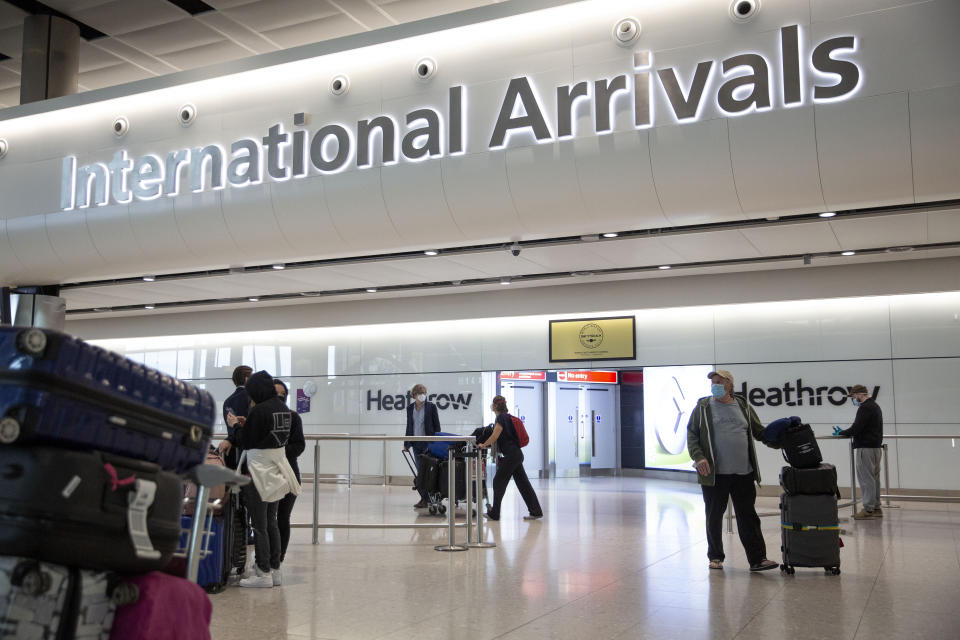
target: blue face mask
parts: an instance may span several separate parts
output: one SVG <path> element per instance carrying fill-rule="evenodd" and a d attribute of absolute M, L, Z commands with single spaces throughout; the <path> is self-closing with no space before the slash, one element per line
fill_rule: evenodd
<path fill-rule="evenodd" d="M 719 400 L 728 394 L 723 384 L 711 384 L 711 392 L 714 398 Z"/>
<path fill-rule="evenodd" d="M 854 407 L 859 407 L 861 404 L 860 400 L 859 400 L 856 398 L 851 398 L 851 401 Z"/>

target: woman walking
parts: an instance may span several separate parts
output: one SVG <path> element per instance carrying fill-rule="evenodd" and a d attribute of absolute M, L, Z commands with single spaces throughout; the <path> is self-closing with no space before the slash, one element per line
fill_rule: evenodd
<path fill-rule="evenodd" d="M 519 442 L 518 436 L 513 424 L 513 419 L 508 412 L 506 399 L 499 395 L 494 397 L 491 408 L 497 415 L 493 432 L 488 440 L 478 446 L 485 449 L 495 443 L 499 443 L 500 458 L 497 464 L 497 470 L 493 481 L 494 493 L 494 502 L 487 512 L 487 516 L 490 520 L 499 521 L 501 503 L 510 479 L 513 478 L 530 514 L 524 517 L 525 520 L 535 520 L 543 517 L 543 512 L 537 497 L 523 466 L 524 457 Z"/>

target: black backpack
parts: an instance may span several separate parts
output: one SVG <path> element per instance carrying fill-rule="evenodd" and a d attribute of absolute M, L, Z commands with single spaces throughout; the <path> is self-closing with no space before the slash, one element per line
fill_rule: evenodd
<path fill-rule="evenodd" d="M 813 431 L 809 424 L 792 425 L 785 430 L 778 442 L 785 460 L 792 466 L 798 468 L 813 468 L 819 466 L 823 459 Z"/>

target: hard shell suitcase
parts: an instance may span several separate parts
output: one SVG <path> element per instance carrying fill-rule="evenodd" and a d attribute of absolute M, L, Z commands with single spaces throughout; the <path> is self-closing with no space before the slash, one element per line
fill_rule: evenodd
<path fill-rule="evenodd" d="M 90 571 L 11 556 L 0 556 L 0 638 L 47 640 L 108 640 L 114 620 L 116 605 L 137 600 L 138 589 L 111 573 Z"/>
<path fill-rule="evenodd" d="M 780 503 L 781 513 L 782 546 L 783 562 L 780 568 L 789 574 L 794 573 L 794 567 L 822 567 L 828 572 L 836 575 L 840 573 L 840 555 L 839 522 L 836 495 L 796 495 L 782 494 Z"/>
<path fill-rule="evenodd" d="M 131 582 L 139 588 L 139 598 L 136 603 L 118 607 L 110 636 L 111 640 L 209 640 L 212 604 L 201 588 L 185 579 L 158 572 L 153 572 L 131 578 Z"/>
<path fill-rule="evenodd" d="M 419 490 L 429 494 L 436 493 L 439 491 L 439 477 L 440 459 L 426 453 L 420 455 L 418 461 L 418 469 L 417 486 Z"/>
<path fill-rule="evenodd" d="M 96 449 L 157 463 L 164 468 L 181 472 L 203 461 L 211 436 L 216 407 L 209 393 L 126 358 L 58 332 L 35 328 L 0 327 L 0 445 L 42 443 L 81 449 Z"/>
<path fill-rule="evenodd" d="M 247 552 L 247 527 L 244 513 L 239 504 L 239 492 L 229 491 L 222 500 L 222 507 L 219 514 L 212 516 L 210 531 L 203 541 L 198 569 L 197 584 L 210 593 L 218 593 L 228 586 L 230 576 L 242 573 L 246 566 Z M 167 572 L 182 577 L 186 575 L 186 560 L 179 558 L 167 567 Z M 192 525 L 193 515 L 183 515 L 180 547 L 186 547 L 187 533 Z"/>
<path fill-rule="evenodd" d="M 449 463 L 446 459 L 441 461 L 439 467 L 439 492 L 442 498 L 451 498 L 456 501 L 464 500 L 466 496 L 466 472 L 465 459 L 454 459 L 454 465 L 455 486 L 456 496 L 451 496 L 449 490 L 449 480 L 448 475 Z"/>
<path fill-rule="evenodd" d="M 811 468 L 818 467 L 823 459 L 813 431 L 809 424 L 800 424 L 787 429 L 781 437 L 780 442 L 784 459 L 792 466 L 799 468 Z"/>
<path fill-rule="evenodd" d="M 788 495 L 833 495 L 839 497 L 836 468 L 832 465 L 827 463 L 822 463 L 818 467 L 805 469 L 788 466 L 783 466 L 780 475 L 780 485 Z"/>
<path fill-rule="evenodd" d="M 176 550 L 181 528 L 182 494 L 181 478 L 150 463 L 99 452 L 84 452 L 51 448 L 9 446 L 0 448 L 0 549 L 5 554 L 87 569 L 135 573 L 162 568 Z"/>

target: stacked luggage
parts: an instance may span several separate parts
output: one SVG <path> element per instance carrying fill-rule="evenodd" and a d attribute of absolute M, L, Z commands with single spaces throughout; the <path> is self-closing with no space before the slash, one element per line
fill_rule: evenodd
<path fill-rule="evenodd" d="M 162 569 L 169 563 L 181 540 L 183 485 L 180 474 L 204 461 L 210 441 L 215 408 L 211 394 L 143 365 L 58 332 L 34 328 L 0 326 L 0 500 L 0 637 L 73 638 L 108 638 L 116 607 L 136 602 L 138 591 L 131 577 Z"/>
<path fill-rule="evenodd" d="M 787 424 L 771 424 L 767 432 L 770 440 L 780 446 L 789 465 L 782 468 L 780 475 L 780 484 L 783 490 L 780 500 L 783 562 L 779 568 L 788 574 L 795 574 L 795 567 L 821 567 L 832 575 L 840 575 L 840 551 L 837 472 L 833 465 L 824 463 L 812 429 L 808 424 L 803 424 L 799 418 L 789 418 Z"/>
<path fill-rule="evenodd" d="M 466 498 L 466 467 L 465 446 L 463 442 L 431 442 L 426 452 L 419 455 L 416 466 L 408 456 L 412 455 L 406 451 L 407 463 L 414 477 L 414 489 L 424 492 L 428 503 L 428 512 L 432 515 L 445 515 L 448 507 L 442 503 L 447 499 L 454 509 Z M 449 485 L 449 466 L 448 453 L 451 448 L 454 452 L 454 489 L 452 497 Z M 437 432 L 437 436 L 455 436 L 456 434 Z M 483 481 L 483 497 L 486 498 L 486 483 Z M 478 455 L 485 456 L 487 452 L 481 451 Z M 477 502 L 477 496 L 473 496 L 473 501 Z M 478 438 L 477 442 L 486 441 Z"/>

